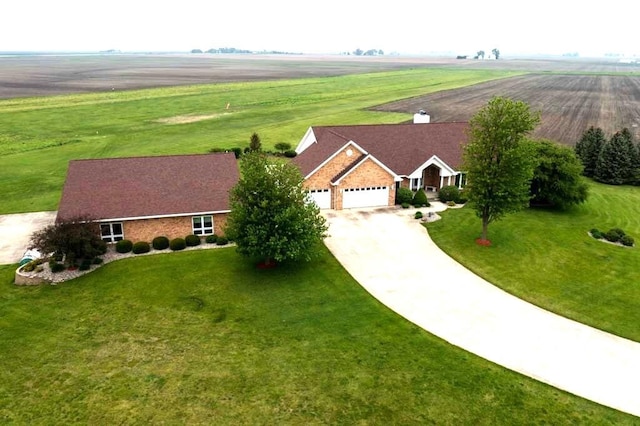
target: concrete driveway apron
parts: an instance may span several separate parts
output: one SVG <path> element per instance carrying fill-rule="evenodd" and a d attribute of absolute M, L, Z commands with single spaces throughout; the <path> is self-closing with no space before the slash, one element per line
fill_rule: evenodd
<path fill-rule="evenodd" d="M 410 321 L 450 343 L 505 367 L 579 396 L 640 417 L 640 344 L 584 325 L 541 309 L 506 293 L 471 272 L 450 258 L 433 243 L 425 229 L 413 217 L 414 211 L 390 208 L 375 210 L 322 211 L 329 223 L 329 235 L 325 244 L 345 268 L 366 290 L 381 302 Z M 420 209 L 425 213 L 431 209 Z"/>
<path fill-rule="evenodd" d="M 46 212 L 39 212 L 18 214 L 0 215 L 0 264 L 9 264 L 18 263 L 28 246 L 30 239 L 32 233 L 43 228 L 48 225 L 54 223 L 56 212 L 44 211 Z"/>

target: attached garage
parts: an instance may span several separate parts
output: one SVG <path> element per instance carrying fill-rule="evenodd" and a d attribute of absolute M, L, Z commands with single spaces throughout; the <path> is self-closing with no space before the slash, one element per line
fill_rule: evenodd
<path fill-rule="evenodd" d="M 331 209 L 331 194 L 330 189 L 313 189 L 309 191 L 309 195 L 312 201 L 321 209 Z"/>
<path fill-rule="evenodd" d="M 345 188 L 343 191 L 343 208 L 355 208 L 368 207 L 389 206 L 389 187 L 378 186 L 378 187 Z"/>

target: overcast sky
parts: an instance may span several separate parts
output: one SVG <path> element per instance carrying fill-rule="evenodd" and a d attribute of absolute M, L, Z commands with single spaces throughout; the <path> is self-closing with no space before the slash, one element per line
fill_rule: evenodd
<path fill-rule="evenodd" d="M 381 49 L 388 53 L 395 52 L 413 54 L 444 52 L 467 54 L 499 48 L 503 55 L 540 53 L 557 54 L 577 51 L 583 56 L 616 52 L 629 55 L 640 54 L 636 13 L 640 6 L 631 0 L 592 1 L 556 0 L 517 1 L 489 0 L 410 1 L 356 0 L 289 1 L 279 0 L 182 0 L 178 1 L 116 0 L 1 0 L 0 51 L 92 51 L 114 49 L 125 51 L 188 51 L 194 48 L 231 47 L 253 50 L 273 50 L 310 53 L 337 53 L 357 49 Z"/>

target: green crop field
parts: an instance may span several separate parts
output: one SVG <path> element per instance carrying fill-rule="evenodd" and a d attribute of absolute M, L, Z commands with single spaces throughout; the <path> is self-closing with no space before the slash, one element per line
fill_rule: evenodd
<path fill-rule="evenodd" d="M 419 69 L 332 77 L 263 82 L 219 84 L 39 98 L 0 100 L 0 191 L 3 195 L 0 214 L 56 209 L 68 163 L 70 159 L 170 154 L 203 153 L 214 147 L 228 148 L 247 145 L 252 132 L 258 132 L 266 148 L 272 147 L 279 142 L 288 142 L 295 146 L 309 126 L 328 124 L 389 123 L 411 120 L 407 114 L 366 111 L 367 108 L 386 102 L 469 85 L 493 79 L 511 76 L 516 72 L 489 70 Z M 153 173 L 159 171 L 133 170 L 130 173 Z"/>

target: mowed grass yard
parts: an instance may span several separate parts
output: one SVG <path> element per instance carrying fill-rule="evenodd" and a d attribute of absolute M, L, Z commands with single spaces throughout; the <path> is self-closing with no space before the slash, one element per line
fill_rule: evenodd
<path fill-rule="evenodd" d="M 510 293 L 541 307 L 561 315 L 632 340 L 640 341 L 640 247 L 626 248 L 595 240 L 588 235 L 589 230 L 596 228 L 605 232 L 614 227 L 621 228 L 640 244 L 640 188 L 627 186 L 617 187 L 590 182 L 590 195 L 586 203 L 564 212 L 531 209 L 509 216 L 489 226 L 489 239 L 493 242 L 491 247 L 480 247 L 473 242 L 480 235 L 481 223 L 470 207 L 444 212 L 442 220 L 428 224 L 429 235 L 444 251 L 479 275 Z"/>
<path fill-rule="evenodd" d="M 365 111 L 370 107 L 391 101 L 464 86 L 518 74 L 505 71 L 437 69 L 414 69 L 405 71 L 383 72 L 335 77 L 263 82 L 206 85 L 39 98 L 0 100 L 0 191 L 3 195 L 0 214 L 56 209 L 64 181 L 68 163 L 72 159 L 171 154 L 204 153 L 215 147 L 227 148 L 247 146 L 252 133 L 257 132 L 261 136 L 264 148 L 270 149 L 278 142 L 289 142 L 295 147 L 308 128 L 313 125 L 404 122 L 413 119 L 407 114 Z M 160 120 L 183 116 L 212 116 L 208 119 L 185 124 L 168 124 Z M 154 170 L 132 170 L 131 173 L 160 173 Z"/>
<path fill-rule="evenodd" d="M 0 266 L 0 423 L 26 424 L 464 424 L 633 424 L 637 419 L 568 394 L 495 365 L 449 345 L 396 315 L 367 294 L 323 247 L 319 261 L 262 271 L 229 248 L 157 255 L 118 261 L 76 280 L 59 285 L 30 288 L 12 286 L 13 267 Z"/>

